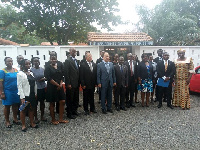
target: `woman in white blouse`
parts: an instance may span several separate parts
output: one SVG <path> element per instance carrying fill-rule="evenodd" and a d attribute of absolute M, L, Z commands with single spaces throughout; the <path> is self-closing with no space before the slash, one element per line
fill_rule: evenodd
<path fill-rule="evenodd" d="M 25 120 L 26 112 L 28 111 L 29 116 L 30 120 L 30 127 L 33 128 L 38 128 L 38 124 L 37 126 L 34 122 L 34 108 L 37 106 L 36 99 L 35 95 L 37 90 L 35 82 L 35 79 L 32 73 L 29 71 L 30 67 L 31 64 L 29 60 L 25 59 L 20 62 L 21 70 L 17 75 L 17 82 L 18 90 L 18 94 L 20 97 L 22 106 L 25 103 L 29 105 L 27 105 L 23 111 L 22 109 L 20 113 L 20 117 L 22 124 L 22 131 L 25 132 L 26 132 L 27 128 L 26 127 Z"/>

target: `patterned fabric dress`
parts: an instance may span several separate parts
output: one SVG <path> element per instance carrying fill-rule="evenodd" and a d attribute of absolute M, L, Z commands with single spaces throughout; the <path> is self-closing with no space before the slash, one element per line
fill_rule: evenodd
<path fill-rule="evenodd" d="M 146 66 L 148 74 L 148 79 L 143 79 L 141 80 L 141 84 L 142 85 L 138 84 L 138 90 L 142 92 L 153 92 L 153 83 L 151 77 L 150 70 L 150 66 L 148 66 L 150 65 Z"/>
<path fill-rule="evenodd" d="M 187 85 L 187 81 L 190 73 L 193 73 L 194 65 L 192 60 L 193 59 L 188 57 L 185 61 L 179 61 L 175 60 L 176 71 L 175 80 L 175 88 L 173 101 L 173 105 L 175 106 L 179 106 L 184 109 L 185 108 L 190 108 L 190 102 L 189 89 L 189 85 Z"/>

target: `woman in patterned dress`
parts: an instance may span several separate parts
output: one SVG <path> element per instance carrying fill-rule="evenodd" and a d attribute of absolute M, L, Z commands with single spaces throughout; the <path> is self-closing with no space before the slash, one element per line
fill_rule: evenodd
<path fill-rule="evenodd" d="M 176 73 L 175 78 L 175 88 L 173 101 L 173 105 L 175 106 L 179 106 L 183 109 L 190 109 L 190 101 L 189 90 L 189 86 L 190 80 L 194 71 L 193 72 L 194 66 L 194 65 L 191 57 L 185 57 L 185 50 L 181 49 L 177 51 L 177 53 L 179 58 L 175 60 Z"/>
<path fill-rule="evenodd" d="M 147 54 L 142 54 L 141 59 L 142 57 L 142 60 L 137 67 L 138 73 L 137 71 L 138 75 L 137 74 L 138 78 L 138 90 L 141 91 L 142 107 L 144 107 L 144 100 L 146 94 L 146 104 L 147 108 L 149 106 L 149 102 L 150 92 L 153 92 L 153 68 L 152 64 L 148 61 L 149 59 Z"/>

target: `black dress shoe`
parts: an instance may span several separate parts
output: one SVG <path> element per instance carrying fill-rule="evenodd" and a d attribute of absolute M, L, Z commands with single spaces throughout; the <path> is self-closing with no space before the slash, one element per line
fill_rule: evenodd
<path fill-rule="evenodd" d="M 126 111 L 127 111 L 125 107 L 121 107 L 120 109 Z"/>
<path fill-rule="evenodd" d="M 130 105 L 128 104 L 125 105 L 127 106 L 125 107 L 130 108 Z"/>
<path fill-rule="evenodd" d="M 131 107 L 137 107 L 133 104 L 130 104 Z"/>
<path fill-rule="evenodd" d="M 77 116 L 78 116 L 78 112 L 76 111 L 71 114 Z"/>
<path fill-rule="evenodd" d="M 74 119 L 77 118 L 73 115 L 68 115 L 66 116 L 70 119 Z"/>
<path fill-rule="evenodd" d="M 117 109 L 115 110 L 120 111 L 120 108 L 118 107 L 115 108 Z"/>
<path fill-rule="evenodd" d="M 89 112 L 96 113 L 98 112 L 96 110 L 93 110 Z"/>
<path fill-rule="evenodd" d="M 107 114 L 106 110 L 104 108 L 102 111 L 103 114 Z"/>
<path fill-rule="evenodd" d="M 89 115 L 89 111 L 85 111 L 84 115 L 85 113 L 85 115 Z"/>
<path fill-rule="evenodd" d="M 163 106 L 160 104 L 156 107 L 161 108 Z"/>
<path fill-rule="evenodd" d="M 166 106 L 172 109 L 173 109 L 175 108 L 171 105 Z"/>
<path fill-rule="evenodd" d="M 112 109 L 110 109 L 106 111 L 109 111 L 107 112 L 113 113 Z"/>

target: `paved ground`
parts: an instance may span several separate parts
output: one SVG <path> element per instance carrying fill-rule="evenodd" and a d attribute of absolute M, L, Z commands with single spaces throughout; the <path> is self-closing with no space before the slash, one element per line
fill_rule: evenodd
<path fill-rule="evenodd" d="M 21 126 L 15 126 L 11 129 L 5 128 L 5 123 L 3 113 L 3 106 L 0 104 L 0 149 L 70 149 L 68 150 L 81 149 L 85 150 L 92 149 L 115 149 L 113 150 L 122 149 L 148 149 L 152 150 L 163 149 L 180 149 L 184 150 L 193 149 L 195 150 L 200 149 L 200 102 L 199 95 L 191 95 L 191 110 L 182 110 L 179 108 L 171 109 L 166 107 L 166 102 L 161 109 L 156 108 L 157 104 L 151 104 L 150 107 L 141 107 L 140 102 L 136 108 L 131 108 L 126 111 L 119 111 L 121 112 L 114 111 L 114 114 L 103 115 L 100 110 L 100 105 L 96 102 L 98 113 L 86 117 L 83 113 L 83 109 L 79 107 L 80 116 L 74 120 L 70 120 L 69 124 L 50 125 L 50 120 L 48 108 L 46 106 L 46 117 L 48 118 L 48 122 L 39 124 L 41 128 L 37 129 L 31 129 L 30 127 L 26 133 L 21 132 Z"/>

